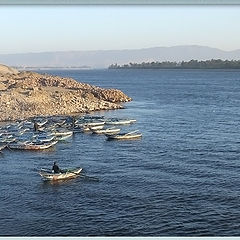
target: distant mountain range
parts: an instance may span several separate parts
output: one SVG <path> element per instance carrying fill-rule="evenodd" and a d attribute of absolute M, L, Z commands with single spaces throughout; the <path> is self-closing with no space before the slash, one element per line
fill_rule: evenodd
<path fill-rule="evenodd" d="M 229 60 L 240 60 L 240 49 L 232 51 L 225 51 L 220 49 L 203 46 L 193 45 L 187 45 L 185 46 L 161 47 L 138 49 L 110 50 L 82 51 L 45 52 L 39 53 L 2 54 L 0 54 L 0 63 L 12 66 L 19 67 L 46 68 L 106 68 L 110 65 L 115 63 L 120 64 L 126 64 L 131 62 L 138 63 L 156 61 L 174 61 L 181 62 L 179 61 L 202 60 L 216 59 Z"/>

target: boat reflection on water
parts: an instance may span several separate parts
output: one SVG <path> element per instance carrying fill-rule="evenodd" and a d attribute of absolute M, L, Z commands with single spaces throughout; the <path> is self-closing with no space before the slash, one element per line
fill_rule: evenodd
<path fill-rule="evenodd" d="M 75 178 L 70 178 L 72 179 L 67 179 L 55 181 L 42 181 L 41 184 L 43 187 L 53 186 L 57 186 L 56 187 L 58 186 L 67 185 L 72 185 L 75 180 L 75 183 L 77 179 Z M 79 181 L 78 182 L 79 184 Z"/>

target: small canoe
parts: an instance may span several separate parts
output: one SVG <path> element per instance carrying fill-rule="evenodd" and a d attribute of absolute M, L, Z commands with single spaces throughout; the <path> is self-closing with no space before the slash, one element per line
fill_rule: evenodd
<path fill-rule="evenodd" d="M 43 127 L 48 121 L 48 119 L 42 119 L 44 120 L 36 121 L 36 122 L 38 126 Z"/>
<path fill-rule="evenodd" d="M 109 135 L 118 134 L 120 132 L 120 128 L 105 128 L 107 129 L 103 129 L 97 130 L 91 129 L 92 133 L 97 134 L 105 134 Z"/>
<path fill-rule="evenodd" d="M 79 119 L 88 120 L 97 120 L 102 119 L 100 120 L 104 119 L 104 116 L 99 116 L 91 115 L 93 116 L 89 115 L 86 115 L 82 117 Z"/>
<path fill-rule="evenodd" d="M 99 130 L 103 128 L 103 125 L 98 125 L 94 126 L 92 125 L 86 124 L 82 126 L 82 131 L 85 132 L 93 130 L 91 129 L 95 130 Z"/>
<path fill-rule="evenodd" d="M 102 121 L 98 122 L 86 122 L 86 125 L 90 126 L 88 127 L 100 126 L 105 124 L 105 121 Z"/>
<path fill-rule="evenodd" d="M 52 134 L 56 136 L 56 137 L 61 136 L 72 135 L 73 133 L 73 131 L 63 130 L 59 130 L 52 133 Z"/>
<path fill-rule="evenodd" d="M 48 143 L 54 140 L 55 138 L 55 136 L 51 136 L 47 137 L 48 136 L 44 137 L 38 136 L 34 139 L 34 141 L 44 143 Z"/>
<path fill-rule="evenodd" d="M 126 140 L 137 139 L 142 137 L 142 134 L 140 133 L 136 133 L 138 130 L 135 131 L 127 133 L 124 133 L 112 135 L 105 134 L 108 138 L 108 140 Z"/>
<path fill-rule="evenodd" d="M 133 119 L 111 119 L 105 122 L 107 123 L 105 124 L 110 125 L 122 125 L 131 124 L 137 121 Z"/>
<path fill-rule="evenodd" d="M 76 127 L 82 127 L 83 129 L 83 131 L 89 131 L 91 127 L 92 128 L 99 129 L 103 128 L 103 127 L 105 123 L 106 122 L 102 121 L 100 122 L 85 122 L 76 124 Z"/>
<path fill-rule="evenodd" d="M 42 169 L 41 170 L 39 173 L 43 180 L 51 181 L 64 180 L 74 178 L 80 175 L 80 173 L 82 170 L 82 168 L 74 168 L 76 169 L 67 170 L 63 170 L 63 172 L 61 173 L 52 173 L 52 172 L 48 170 Z"/>
<path fill-rule="evenodd" d="M 98 130 L 103 129 L 104 126 L 102 125 L 98 125 L 96 126 L 89 126 L 90 130 Z"/>
<path fill-rule="evenodd" d="M 83 127 L 83 131 L 85 132 L 88 131 L 92 131 L 99 130 L 103 129 L 104 126 L 103 125 L 93 126 L 86 125 Z"/>
<path fill-rule="evenodd" d="M 67 135 L 57 136 L 54 138 L 59 141 L 63 141 L 69 138 L 74 134 L 71 133 Z"/>
<path fill-rule="evenodd" d="M 47 149 L 55 145 L 59 141 L 51 141 L 53 142 L 45 143 L 40 143 L 42 142 L 38 143 L 39 142 L 33 143 L 34 142 L 27 143 L 21 142 L 23 143 L 13 143 L 8 145 L 8 146 L 10 149 L 21 150 L 42 150 Z"/>

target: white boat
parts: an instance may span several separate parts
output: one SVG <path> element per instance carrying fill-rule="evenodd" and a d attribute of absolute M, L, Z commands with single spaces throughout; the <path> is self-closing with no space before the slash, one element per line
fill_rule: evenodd
<path fill-rule="evenodd" d="M 116 134 L 120 132 L 120 128 L 116 128 L 115 127 L 111 128 L 107 128 L 98 130 L 91 129 L 92 133 L 97 134 L 105 134 L 109 135 Z"/>
<path fill-rule="evenodd" d="M 142 137 L 142 134 L 140 133 L 135 133 L 139 131 L 137 130 L 136 130 L 128 133 L 124 133 L 112 135 L 105 134 L 108 138 L 108 140 L 126 140 L 137 139 Z"/>
<path fill-rule="evenodd" d="M 55 145 L 59 141 L 53 141 L 48 143 L 36 142 L 26 142 L 12 143 L 7 146 L 11 149 L 20 150 L 42 150 L 47 149 Z"/>
<path fill-rule="evenodd" d="M 99 129 L 102 125 L 102 128 L 105 123 L 104 121 L 96 122 L 92 122 L 88 121 L 88 122 L 77 123 L 75 127 L 80 127 L 85 128 L 89 130 L 90 127 L 97 127 L 95 128 L 99 127 Z"/>
<path fill-rule="evenodd" d="M 114 119 L 110 119 L 106 121 L 106 124 L 109 125 L 122 125 L 131 124 L 137 121 L 133 119 L 118 119 L 112 118 Z"/>
<path fill-rule="evenodd" d="M 58 141 L 63 141 L 69 138 L 74 134 L 72 133 L 71 133 L 67 135 L 57 136 L 54 138 Z"/>
<path fill-rule="evenodd" d="M 56 130 L 58 131 L 53 131 L 55 132 L 51 133 L 57 137 L 60 136 L 64 136 L 72 134 L 71 135 L 73 134 L 73 131 L 63 130 Z"/>
<path fill-rule="evenodd" d="M 63 170 L 63 172 L 59 173 L 52 173 L 51 171 L 43 169 L 41 169 L 39 173 L 43 180 L 54 181 L 60 180 L 64 180 L 77 177 L 79 176 L 81 171 L 82 171 L 82 168 L 74 168 L 76 169 L 67 170 Z"/>
<path fill-rule="evenodd" d="M 53 141 L 55 137 L 54 135 L 50 135 L 52 134 L 50 133 L 45 132 L 45 133 L 34 134 L 32 137 L 33 140 L 39 142 L 45 143 Z"/>
<path fill-rule="evenodd" d="M 41 121 L 37 121 L 36 123 L 41 127 L 47 123 L 48 121 L 48 119 L 44 119 Z"/>
<path fill-rule="evenodd" d="M 89 128 L 89 130 L 94 131 L 95 130 L 99 130 L 103 129 L 104 126 L 103 125 L 100 125 L 96 126 L 88 126 Z"/>
<path fill-rule="evenodd" d="M 84 132 L 89 131 L 93 129 L 94 130 L 98 130 L 103 128 L 104 127 L 103 123 L 102 125 L 92 125 L 86 124 L 82 126 L 82 131 Z"/>
<path fill-rule="evenodd" d="M 101 121 L 97 122 L 88 122 L 85 124 L 91 127 L 104 125 L 105 123 L 105 121 Z"/>
<path fill-rule="evenodd" d="M 90 126 L 90 129 L 93 130 L 98 130 L 103 129 L 104 125 L 98 125 L 96 126 Z"/>
<path fill-rule="evenodd" d="M 100 120 L 104 119 L 104 116 L 89 115 L 86 115 L 82 117 L 79 119 L 88 120 L 97 120 L 102 119 Z"/>

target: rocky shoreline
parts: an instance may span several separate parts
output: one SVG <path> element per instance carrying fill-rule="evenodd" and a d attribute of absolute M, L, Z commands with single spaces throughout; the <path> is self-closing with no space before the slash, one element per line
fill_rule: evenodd
<path fill-rule="evenodd" d="M 68 115 L 73 115 L 77 113 L 88 113 L 92 111 L 107 110 L 119 109 L 124 108 L 121 103 L 133 100 L 118 89 L 105 89 L 79 82 L 71 78 L 63 78 L 58 76 L 54 76 L 27 71 L 20 72 L 15 69 L 8 67 L 4 65 L 0 65 L 0 121 L 8 121 L 13 120 L 26 119 L 30 117 L 41 116 Z"/>

